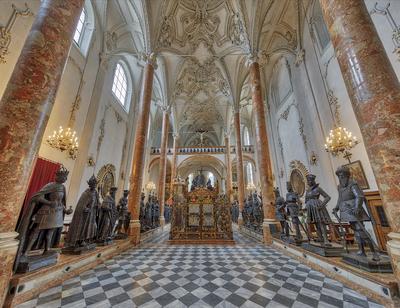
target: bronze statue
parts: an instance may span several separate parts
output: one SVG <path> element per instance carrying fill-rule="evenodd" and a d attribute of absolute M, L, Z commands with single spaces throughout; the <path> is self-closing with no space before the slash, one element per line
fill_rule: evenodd
<path fill-rule="evenodd" d="M 307 224 L 315 224 L 319 241 L 323 243 L 324 246 L 331 246 L 328 239 L 326 225 L 333 223 L 326 208 L 327 203 L 330 201 L 331 197 L 317 184 L 315 180 L 316 176 L 312 174 L 306 175 L 308 187 L 306 193 L 305 199 L 307 215 Z M 324 200 L 320 200 L 320 196 L 324 196 Z"/>
<path fill-rule="evenodd" d="M 89 188 L 84 191 L 80 197 L 75 210 L 65 242 L 65 248 L 62 252 L 73 253 L 78 253 L 84 250 L 94 249 L 96 245 L 92 242 L 96 239 L 97 233 L 97 224 L 96 220 L 99 206 L 99 195 L 96 189 L 98 181 L 94 175 L 87 181 Z"/>
<path fill-rule="evenodd" d="M 366 230 L 364 225 L 364 221 L 370 221 L 371 219 L 363 208 L 364 196 L 362 191 L 354 180 L 350 178 L 350 172 L 349 168 L 345 166 L 342 166 L 337 169 L 336 174 L 339 180 L 338 191 L 339 194 L 337 204 L 332 212 L 338 219 L 340 223 L 345 222 L 350 223 L 351 227 L 354 231 L 356 241 L 359 249 L 357 255 L 362 256 L 366 256 L 365 249 L 365 244 L 367 244 L 373 254 L 373 261 L 379 261 L 380 259 L 378 252 L 377 252 L 373 241 Z M 336 216 L 338 211 L 340 211 L 340 217 Z"/>
<path fill-rule="evenodd" d="M 146 209 L 146 205 L 144 201 L 145 197 L 145 195 L 143 191 L 141 194 L 140 207 L 139 218 L 141 227 L 140 228 L 141 232 L 143 232 L 145 231 L 146 221 L 145 222 L 146 216 L 145 217 Z"/>
<path fill-rule="evenodd" d="M 124 190 L 123 195 L 119 201 L 117 208 L 118 216 L 118 222 L 116 230 L 117 236 L 119 238 L 126 238 L 128 235 L 129 226 L 131 217 L 131 215 L 127 208 L 128 200 L 129 190 Z M 122 233 L 122 229 L 124 229 L 123 231 Z"/>
<path fill-rule="evenodd" d="M 296 237 L 294 238 L 298 241 L 302 240 L 302 236 L 300 230 L 301 223 L 299 219 L 300 212 L 301 208 L 301 202 L 297 193 L 293 191 L 293 188 L 291 182 L 287 182 L 286 206 L 287 211 L 291 219 L 291 221 L 294 226 L 296 233 Z"/>
<path fill-rule="evenodd" d="M 62 166 L 56 173 L 55 181 L 47 184 L 40 189 L 40 191 L 33 195 L 17 229 L 19 236 L 18 238 L 20 242 L 14 268 L 18 271 L 29 271 L 28 266 L 22 270 L 18 269 L 19 263 L 29 264 L 28 253 L 35 247 L 44 247 L 43 255 L 47 254 L 51 248 L 58 244 L 59 239 L 54 238 L 58 230 L 63 228 L 64 214 L 71 212 L 66 209 L 66 193 L 64 184 L 68 176 L 69 171 Z"/>
<path fill-rule="evenodd" d="M 112 243 L 113 236 L 113 232 L 117 218 L 117 214 L 115 202 L 115 195 L 118 187 L 111 187 L 108 195 L 104 199 L 99 212 L 98 219 L 98 233 L 97 240 L 98 238 L 98 243 L 106 245 Z"/>
<path fill-rule="evenodd" d="M 289 226 L 286 220 L 285 206 L 286 206 L 284 198 L 280 196 L 279 188 L 275 187 L 277 188 L 274 188 L 275 200 L 275 215 L 276 219 L 280 222 L 281 228 L 281 238 L 285 238 L 283 237 L 289 238 Z"/>

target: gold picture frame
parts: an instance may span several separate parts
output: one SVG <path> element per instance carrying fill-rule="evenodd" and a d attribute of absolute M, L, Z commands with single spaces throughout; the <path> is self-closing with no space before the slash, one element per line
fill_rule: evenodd
<path fill-rule="evenodd" d="M 356 160 L 358 161 L 355 161 L 345 165 L 347 167 L 350 169 L 350 174 L 352 179 L 356 181 L 360 188 L 360 189 L 365 190 L 370 188 L 369 184 L 360 160 Z"/>

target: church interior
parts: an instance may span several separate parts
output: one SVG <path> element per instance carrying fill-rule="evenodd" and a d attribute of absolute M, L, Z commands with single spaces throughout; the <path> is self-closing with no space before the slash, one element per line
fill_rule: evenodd
<path fill-rule="evenodd" d="M 400 307 L 400 0 L 0 0 L 0 224 L 0 307 L 304 307 Z"/>

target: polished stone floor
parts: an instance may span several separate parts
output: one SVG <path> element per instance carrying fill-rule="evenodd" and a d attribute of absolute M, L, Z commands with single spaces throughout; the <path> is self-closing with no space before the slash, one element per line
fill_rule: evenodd
<path fill-rule="evenodd" d="M 43 293 L 37 298 L 17 307 L 74 307 L 147 307 L 151 308 L 162 307 L 283 307 L 382 307 L 362 295 L 296 261 L 275 250 L 253 242 L 239 235 L 235 235 L 236 246 L 210 245 L 206 246 L 182 245 L 170 245 L 166 243 L 167 233 L 152 242 L 144 244 L 138 248 L 129 250 L 99 266 L 65 282 Z"/>

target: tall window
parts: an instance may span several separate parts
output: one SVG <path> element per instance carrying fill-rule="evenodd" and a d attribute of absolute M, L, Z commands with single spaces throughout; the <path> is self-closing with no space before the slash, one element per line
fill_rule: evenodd
<path fill-rule="evenodd" d="M 212 172 L 208 172 L 208 177 L 210 180 L 212 186 L 214 187 L 215 181 L 215 177 L 213 173 Z"/>
<path fill-rule="evenodd" d="M 74 36 L 74 40 L 77 45 L 79 46 L 81 45 L 84 32 L 85 25 L 86 19 L 86 13 L 85 8 L 84 8 L 81 13 L 76 29 Z"/>
<path fill-rule="evenodd" d="M 317 2 L 314 6 L 313 11 L 313 15 L 312 20 L 314 25 L 314 29 L 317 35 L 317 38 L 320 46 L 321 52 L 322 50 L 323 52 L 330 42 L 330 39 L 329 32 L 325 23 L 322 12 L 321 8 Z"/>
<path fill-rule="evenodd" d="M 120 103 L 121 103 L 124 107 L 126 102 L 127 88 L 127 79 L 125 71 L 121 64 L 118 63 L 115 70 L 112 89 L 113 94 L 114 94 Z"/>
<path fill-rule="evenodd" d="M 248 184 L 254 184 L 254 177 L 252 165 L 250 162 L 248 162 L 246 168 L 247 174 Z"/>
<path fill-rule="evenodd" d="M 245 127 L 244 130 L 244 145 L 251 145 L 250 142 L 250 136 L 248 127 Z"/>

